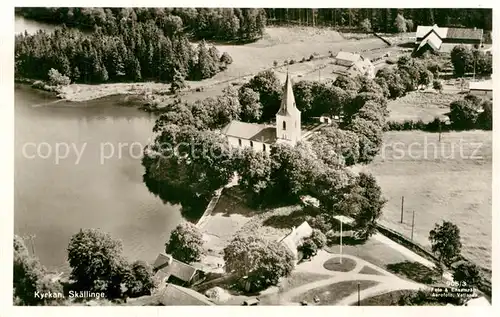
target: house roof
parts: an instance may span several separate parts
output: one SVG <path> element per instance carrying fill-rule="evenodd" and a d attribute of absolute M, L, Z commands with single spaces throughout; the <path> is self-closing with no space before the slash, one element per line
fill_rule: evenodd
<path fill-rule="evenodd" d="M 493 86 L 492 80 L 484 80 L 486 81 L 470 82 L 469 83 L 469 90 L 492 90 Z"/>
<path fill-rule="evenodd" d="M 271 144 L 275 142 L 276 138 L 276 128 L 260 124 L 249 123 L 233 120 L 220 131 L 225 135 L 248 140 Z"/>
<path fill-rule="evenodd" d="M 303 239 L 309 237 L 312 233 L 313 230 L 307 222 L 308 221 L 304 221 L 301 225 L 296 228 L 293 228 L 291 233 L 284 237 L 281 241 L 282 243 L 290 249 L 295 256 L 297 255 L 297 248 Z"/>
<path fill-rule="evenodd" d="M 332 73 L 343 75 L 348 75 L 348 71 L 350 67 L 341 65 L 333 64 L 335 65 L 331 65 L 332 71 Z"/>
<path fill-rule="evenodd" d="M 165 278 L 170 276 L 174 276 L 182 281 L 189 282 L 193 277 L 197 271 L 197 269 L 190 265 L 177 260 L 169 255 L 163 254 L 159 254 L 153 266 L 159 276 Z"/>
<path fill-rule="evenodd" d="M 294 114 L 300 113 L 300 111 L 296 108 L 295 97 L 294 99 L 292 84 L 290 79 L 288 73 L 287 74 L 283 91 L 280 109 L 279 110 L 277 114 L 279 115 L 288 116 Z"/>
<path fill-rule="evenodd" d="M 458 40 L 465 39 L 482 40 L 483 36 L 483 31 L 482 29 L 460 28 L 448 28 L 448 32 L 447 33 L 446 38 L 451 39 L 456 39 Z"/>
<path fill-rule="evenodd" d="M 342 51 L 338 52 L 335 58 L 338 60 L 348 61 L 354 63 L 360 60 L 361 58 L 362 57 L 358 54 L 353 53 L 349 52 Z"/>
<path fill-rule="evenodd" d="M 430 46 L 433 50 L 437 51 L 439 50 L 441 46 L 443 41 L 442 40 L 437 33 L 433 30 L 431 30 L 431 31 L 422 41 L 417 49 L 418 50 L 419 50 L 425 46 L 426 44 Z"/>
<path fill-rule="evenodd" d="M 215 305 L 205 296 L 193 290 L 173 284 L 169 283 L 157 293 L 153 295 L 140 297 L 136 299 L 130 299 L 127 303 L 127 305 L 134 306 L 185 306 Z"/>
<path fill-rule="evenodd" d="M 421 39 L 428 35 L 433 29 L 437 35 L 441 38 L 445 38 L 448 31 L 448 28 L 444 27 L 438 27 L 436 24 L 432 26 L 419 26 L 417 27 L 416 36 L 417 39 Z"/>
<path fill-rule="evenodd" d="M 483 36 L 483 29 L 459 28 L 453 28 L 439 27 L 436 25 L 431 26 L 417 26 L 416 36 L 417 40 L 422 39 L 429 35 L 433 30 L 436 34 L 436 35 L 442 39 L 463 40 L 465 39 L 482 40 Z"/>

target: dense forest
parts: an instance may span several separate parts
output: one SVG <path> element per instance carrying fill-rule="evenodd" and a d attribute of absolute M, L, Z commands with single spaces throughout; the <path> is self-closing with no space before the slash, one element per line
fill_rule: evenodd
<path fill-rule="evenodd" d="M 487 30 L 492 30 L 492 10 L 476 8 L 472 9 L 454 8 L 407 8 L 403 9 L 391 8 L 322 8 L 318 9 L 304 8 L 273 8 L 259 9 L 219 8 L 73 8 L 17 8 L 16 13 L 31 19 L 55 23 L 59 23 L 91 29 L 94 25 L 103 26 L 110 25 L 124 17 L 131 16 L 139 22 L 144 22 L 153 18 L 160 27 L 178 20 L 184 29 L 201 38 L 230 39 L 245 38 L 250 39 L 260 36 L 265 25 L 282 24 L 287 25 L 291 24 L 317 26 L 330 26 L 357 29 L 363 29 L 363 23 L 367 18 L 373 31 L 388 32 L 397 32 L 394 22 L 398 14 L 411 21 L 411 28 L 407 31 L 412 31 L 418 25 L 431 25 L 436 24 L 449 27 L 475 27 Z"/>
<path fill-rule="evenodd" d="M 50 34 L 42 31 L 33 35 L 23 34 L 16 36 L 15 45 L 15 73 L 17 77 L 24 77 L 34 79 L 47 79 L 51 67 L 74 82 L 97 83 L 107 82 L 152 80 L 170 82 L 175 78 L 199 80 L 211 77 L 226 67 L 231 60 L 226 53 L 221 56 L 214 46 L 208 47 L 202 40 L 196 49 L 184 34 L 175 32 L 166 35 L 153 21 L 143 22 L 137 22 L 131 19 L 121 19 L 113 35 L 104 33 L 98 26 L 93 33 L 85 33 L 63 27 Z"/>
<path fill-rule="evenodd" d="M 354 29 L 358 29 L 362 27 L 362 23 L 366 18 L 370 22 L 371 26 L 374 31 L 387 32 L 392 32 L 396 31 L 394 21 L 399 13 L 406 19 L 412 21 L 412 27 L 409 31 L 414 31 L 417 25 L 429 25 L 438 24 L 439 26 L 454 27 L 475 27 L 487 30 L 492 30 L 492 9 L 434 8 L 407 8 L 403 9 L 391 8 L 356 8 L 350 9 L 342 8 L 306 9 L 292 8 L 288 9 L 284 8 L 270 8 L 265 10 L 267 14 L 267 24 L 295 24 L 317 26 L 323 26 L 346 27 Z"/>
<path fill-rule="evenodd" d="M 237 40 L 245 41 L 255 39 L 262 36 L 266 22 L 266 14 L 264 9 L 249 8 L 245 9 L 235 8 L 109 8 L 85 7 L 81 8 L 59 7 L 29 7 L 27 8 L 16 8 L 16 13 L 30 19 L 75 27 L 86 30 L 93 30 L 96 26 L 100 27 L 105 34 L 114 35 L 120 32 L 120 25 L 124 19 L 140 23 L 152 21 L 167 34 L 181 32 L 199 39 Z"/>

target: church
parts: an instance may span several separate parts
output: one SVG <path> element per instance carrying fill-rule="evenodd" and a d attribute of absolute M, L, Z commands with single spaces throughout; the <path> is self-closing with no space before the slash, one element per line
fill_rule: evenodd
<path fill-rule="evenodd" d="M 291 81 L 287 72 L 286 82 L 285 80 L 280 108 L 276 115 L 276 126 L 272 126 L 263 124 L 248 123 L 234 120 L 224 127 L 221 132 L 227 137 L 229 143 L 232 147 L 241 148 L 250 147 L 257 151 L 262 151 L 270 153 L 271 144 L 280 143 L 286 143 L 294 146 L 301 138 L 301 112 L 297 109 L 293 93 Z"/>

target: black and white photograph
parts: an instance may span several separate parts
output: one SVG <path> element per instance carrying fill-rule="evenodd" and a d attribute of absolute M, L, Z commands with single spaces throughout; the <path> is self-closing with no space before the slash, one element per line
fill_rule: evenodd
<path fill-rule="evenodd" d="M 13 108 L 13 211 L 12 261 L 2 266 L 14 275 L 2 285 L 12 290 L 12 307 L 25 306 L 492 306 L 493 252 L 493 103 L 494 9 L 471 2 L 468 8 L 416 7 L 417 3 L 401 2 L 401 7 L 340 7 L 351 3 L 329 3 L 322 7 L 262 8 L 240 3 L 230 7 L 149 6 L 81 7 L 53 7 L 40 0 L 36 6 L 10 7 L 14 25 L 13 46 Z"/>

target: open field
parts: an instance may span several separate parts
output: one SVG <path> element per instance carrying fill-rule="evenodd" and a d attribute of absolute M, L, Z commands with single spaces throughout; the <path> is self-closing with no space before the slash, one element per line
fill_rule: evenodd
<path fill-rule="evenodd" d="M 402 49 L 396 46 L 389 47 L 381 40 L 373 36 L 357 39 L 346 39 L 337 31 L 327 28 L 297 27 L 268 27 L 263 37 L 256 42 L 243 45 L 215 45 L 221 53 L 228 52 L 234 61 L 226 70 L 209 79 L 201 81 L 188 81 L 191 90 L 184 93 L 182 98 L 188 101 L 192 101 L 220 94 L 222 89 L 234 82 L 244 82 L 260 71 L 273 68 L 275 60 L 278 64 L 277 73 L 281 80 L 284 80 L 286 73 L 284 62 L 292 59 L 296 62 L 288 67 L 290 74 L 296 80 L 303 79 L 312 80 L 333 78 L 336 76 L 327 68 L 331 61 L 330 52 L 334 54 L 339 51 L 359 52 L 370 58 L 375 56 L 382 55 L 388 51 L 398 51 Z M 149 94 L 157 92 L 167 92 L 169 84 L 154 83 L 124 83 L 93 85 L 75 84 L 64 88 L 61 97 L 74 101 L 82 101 L 94 99 L 114 94 Z M 311 55 L 315 55 L 314 60 L 298 63 L 304 58 L 308 59 Z M 203 91 L 195 91 L 198 87 L 203 87 Z"/>
<path fill-rule="evenodd" d="M 445 113 L 449 112 L 449 105 L 454 101 L 463 98 L 463 95 L 455 93 L 439 93 L 432 90 L 427 91 L 414 91 L 401 98 L 394 100 L 390 100 L 388 103 L 388 110 L 390 111 L 389 120 L 395 121 L 414 120 L 421 120 L 425 122 L 431 122 L 435 117 L 446 118 Z"/>
<path fill-rule="evenodd" d="M 407 236 L 411 236 L 412 211 L 415 211 L 414 240 L 425 246 L 429 246 L 428 235 L 435 223 L 444 220 L 452 221 L 460 228 L 463 247 L 463 256 L 486 268 L 491 268 L 492 174 L 492 131 L 472 131 L 443 133 L 441 144 L 438 140 L 438 134 L 415 131 L 408 132 L 387 132 L 384 136 L 384 144 L 380 153 L 371 164 L 364 166 L 355 166 L 354 170 L 369 172 L 376 177 L 385 197 L 388 201 L 381 219 L 382 224 Z M 400 224 L 401 196 L 404 196 L 404 222 Z"/>

